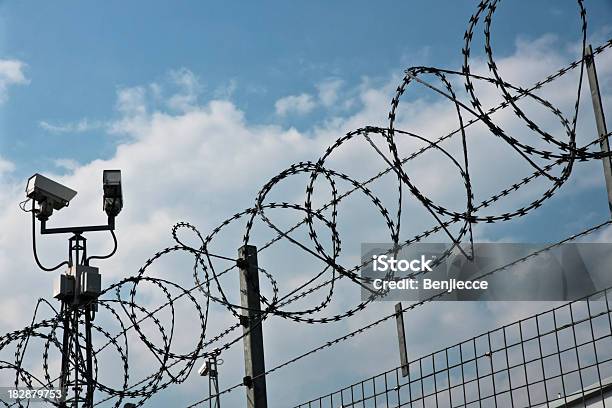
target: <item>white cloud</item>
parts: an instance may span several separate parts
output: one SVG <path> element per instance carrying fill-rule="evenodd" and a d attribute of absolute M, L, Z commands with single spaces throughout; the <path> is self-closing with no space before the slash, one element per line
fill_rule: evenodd
<path fill-rule="evenodd" d="M 69 159 L 63 158 L 65 159 L 58 159 L 54 160 L 54 165 L 59 168 L 65 169 L 71 171 L 73 171 L 79 168 L 80 166 L 79 162 L 73 159 Z"/>
<path fill-rule="evenodd" d="M 233 96 L 235 92 L 238 88 L 238 83 L 236 79 L 230 79 L 227 83 L 216 88 L 214 94 L 215 99 L 230 100 Z"/>
<path fill-rule="evenodd" d="M 338 100 L 339 94 L 340 89 L 344 83 L 344 81 L 340 79 L 331 79 L 321 83 L 317 85 L 318 93 L 319 98 L 324 107 L 328 107 L 332 106 Z"/>
<path fill-rule="evenodd" d="M 12 85 L 19 85 L 28 84 L 29 80 L 25 77 L 24 71 L 26 64 L 21 61 L 12 59 L 9 60 L 5 59 L 0 59 L 0 103 L 5 102 L 7 98 L 8 87 Z"/>
<path fill-rule="evenodd" d="M 171 71 L 170 76 L 175 85 L 179 87 L 179 91 L 170 97 L 168 101 L 168 107 L 178 111 L 186 111 L 196 107 L 198 96 L 202 88 L 198 77 L 191 71 L 185 68 L 182 68 L 178 70 Z"/>
<path fill-rule="evenodd" d="M 52 123 L 43 120 L 39 122 L 39 126 L 43 129 L 52 133 L 80 133 L 89 132 L 93 130 L 97 130 L 102 128 L 106 125 L 100 121 L 91 121 L 86 118 L 80 120 L 75 122 L 57 123 Z"/>
<path fill-rule="evenodd" d="M 7 160 L 0 157 L 0 175 L 14 171 L 16 165 L 12 162 Z"/>
<path fill-rule="evenodd" d="M 144 87 L 130 87 L 119 89 L 117 93 L 117 98 L 116 107 L 119 112 L 126 116 L 140 116 L 145 115 L 147 111 L 146 102 L 146 91 Z"/>
<path fill-rule="evenodd" d="M 304 115 L 309 113 L 316 107 L 316 103 L 311 95 L 303 93 L 299 95 L 292 95 L 284 97 L 276 101 L 275 106 L 276 114 L 280 116 L 284 116 L 293 113 L 300 115 Z"/>
<path fill-rule="evenodd" d="M 100 264 L 105 285 L 136 272 L 143 262 L 159 249 L 172 244 L 168 230 L 176 220 L 192 221 L 205 235 L 234 212 L 253 205 L 253 198 L 262 184 L 292 162 L 314 160 L 347 131 L 367 125 L 386 125 L 390 98 L 398 82 L 396 77 L 379 86 L 365 80 L 357 90 L 360 109 L 349 116 L 337 116 L 304 132 L 272 124 L 263 126 L 250 124 L 242 111 L 229 101 L 197 102 L 198 78 L 183 69 L 171 75 L 180 92 L 164 96 L 161 84 L 120 89 L 117 94 L 117 109 L 122 118 L 111 125 L 111 130 L 130 136 L 109 159 L 80 164 L 61 158 L 54 163 L 69 170 L 68 175 L 53 177 L 80 192 L 69 207 L 53 215 L 52 225 L 105 222 L 100 207 L 100 175 L 103 168 L 122 168 L 126 206 L 116 222 L 120 246 L 116 256 Z M 392 324 L 311 357 L 269 378 L 268 386 L 277 398 L 271 404 L 284 404 L 313 395 L 317 383 L 323 392 L 397 364 L 396 340 Z M 4 288 L 2 305 L 14 318 L 1 321 L 3 332 L 24 326 L 32 309 L 32 299 L 50 293 L 52 275 L 37 271 L 29 247 L 29 216 L 20 213 L 16 204 L 22 200 L 23 185 L 2 178 L 0 210 L 0 288 Z M 429 330 L 408 330 L 411 358 L 514 318 L 516 303 L 495 305 L 490 311 L 471 304 L 425 306 L 410 314 L 409 327 L 425 327 Z M 337 325 L 295 325 L 273 317 L 266 326 L 267 362 L 269 366 L 392 311 L 391 305 L 378 304 Z M 502 142 L 481 129 L 470 132 L 470 155 L 479 197 L 507 182 L 514 182 L 525 165 L 509 158 Z M 356 195 L 339 207 L 339 226 L 346 255 L 355 257 L 361 242 L 386 238 L 384 222 Z M 405 95 L 398 127 L 434 138 L 456 127 L 455 108 L 446 102 L 414 100 Z M 317 262 L 286 242 L 263 253 L 259 265 L 274 274 L 283 289 L 313 275 Z M 431 196 L 457 207 L 461 188 L 438 156 L 426 155 L 423 161 L 406 169 L 420 186 L 431 186 Z M 362 180 L 385 165 L 364 141 L 355 139 L 339 148 L 328 166 Z M 525 43 L 520 52 L 498 61 L 502 71 L 519 78 L 518 72 L 528 72 L 527 82 L 563 60 L 554 47 L 540 47 L 541 55 L 532 54 Z M 211 251 L 233 257 L 242 242 L 243 224 L 233 223 L 215 242 Z M 183 259 L 162 259 L 154 274 L 190 284 L 191 265 Z M 278 115 L 309 113 L 317 103 L 313 95 L 301 94 L 276 101 Z M 243 377 L 240 345 L 225 353 L 220 377 L 229 384 Z M 303 203 L 304 180 L 294 176 L 281 183 L 272 193 L 279 200 Z M 419 212 L 419 206 L 407 199 L 404 233 L 406 237 L 433 223 Z M 41 258 L 46 262 L 57 261 L 65 251 L 64 239 L 45 238 L 39 241 Z M 337 287 L 331 315 L 358 301 L 359 294 L 349 285 Z M 392 177 L 374 188 L 388 208 L 394 209 L 396 186 Z M 194 376 L 185 394 L 169 389 L 177 400 L 201 394 L 201 378 Z M 108 237 L 91 234 L 89 253 L 102 253 L 109 247 Z M 253 244 L 261 245 L 271 233 L 258 222 Z M 569 92 L 554 86 L 550 94 L 563 104 L 571 101 Z M 322 104 L 338 101 L 337 90 L 318 94 Z M 223 399 L 224 404 L 238 406 L 243 396 L 240 390 Z M 229 320 L 227 313 L 215 311 L 213 320 L 219 329 Z M 289 225 L 289 211 L 270 211 L 271 217 Z M 396 136 L 401 155 L 412 152 L 407 140 Z M 235 280 L 224 282 L 230 296 L 239 296 Z M 328 186 L 316 185 L 316 200 L 324 201 Z M 483 103 L 493 101 L 495 89 L 484 89 Z M 0 161 L 0 172 L 13 170 L 14 164 Z M 191 341 L 190 329 L 181 332 L 180 341 Z M 138 374 L 147 368 L 145 364 L 130 364 Z M 507 117 L 501 116 L 513 131 L 518 127 Z M 606 67 L 602 62 L 601 77 L 610 77 Z M 526 197 L 513 196 L 512 206 Z M 13 271 L 20 271 L 20 279 L 14 279 Z M 530 314 L 532 306 L 519 313 Z M 492 176 L 490 168 L 501 169 Z M 549 124 L 544 114 L 538 119 Z M 141 379 L 134 373 L 131 382 Z M 340 182 L 339 191 L 348 187 Z M 485 69 L 484 62 L 474 68 Z M 591 111 L 584 114 L 591 121 Z"/>

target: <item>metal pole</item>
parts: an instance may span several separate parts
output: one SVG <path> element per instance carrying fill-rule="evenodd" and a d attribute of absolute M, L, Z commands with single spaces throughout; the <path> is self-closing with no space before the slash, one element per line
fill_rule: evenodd
<path fill-rule="evenodd" d="M 74 285 L 72 297 L 61 298 L 64 317 L 63 327 L 62 362 L 60 378 L 60 387 L 62 391 L 62 400 L 59 405 L 65 408 L 93 407 L 95 386 L 93 376 L 92 322 L 93 318 L 93 312 L 92 305 L 88 303 L 88 299 L 79 298 L 82 272 L 78 268 L 83 265 L 87 254 L 87 240 L 78 233 L 69 239 L 70 263 L 71 270 L 70 275 Z M 79 343 L 80 318 L 84 317 L 85 341 L 84 347 Z M 85 369 L 82 376 L 78 374 L 83 366 Z"/>
<path fill-rule="evenodd" d="M 409 372 L 407 350 L 406 346 L 405 333 L 405 329 L 403 315 L 403 311 L 402 306 L 400 302 L 395 305 L 396 318 L 396 322 L 398 338 L 400 358 L 401 365 L 402 371 L 402 376 L 404 377 L 408 376 Z"/>
<path fill-rule="evenodd" d="M 209 381 L 209 391 L 210 397 L 214 397 L 214 399 L 211 398 L 209 402 L 209 408 L 220 408 L 220 400 L 218 378 L 218 369 L 217 358 L 215 354 L 208 360 L 207 364 L 209 364 L 209 375 L 208 373 Z"/>
<path fill-rule="evenodd" d="M 72 407 L 77 408 L 79 407 L 79 393 L 80 389 L 79 378 L 79 364 L 80 349 L 78 333 L 79 317 L 79 311 L 77 307 L 74 310 L 72 325 L 72 330 L 71 335 L 73 336 L 74 356 L 74 383 L 73 387 L 74 395 L 74 399 Z"/>
<path fill-rule="evenodd" d="M 263 338 L 261 319 L 261 313 L 257 256 L 257 250 L 255 246 L 248 245 L 240 248 L 238 252 L 240 276 L 241 306 L 244 308 L 242 312 L 244 354 L 245 362 L 245 376 L 244 381 L 247 386 L 247 408 L 267 408 L 266 384 L 264 355 Z"/>
<path fill-rule="evenodd" d="M 67 398 L 68 387 L 70 372 L 69 373 L 70 351 L 70 342 L 71 338 L 70 333 L 70 329 L 71 309 L 68 302 L 63 301 L 62 309 L 64 314 L 63 323 L 63 332 L 62 355 L 61 369 L 60 382 L 60 386 L 62 398 L 62 401 L 59 406 L 63 408 L 67 407 L 66 403 L 64 402 Z"/>
<path fill-rule="evenodd" d="M 602 153 L 610 154 L 610 148 L 608 135 L 598 82 L 592 46 L 588 45 L 585 56 L 587 72 L 593 105 L 597 130 L 599 136 Z M 612 216 L 612 161 L 611 157 L 602 157 L 605 178 L 608 197 L 609 208 Z"/>
<path fill-rule="evenodd" d="M 85 315 L 86 345 L 86 384 L 87 382 L 86 391 L 86 408 L 93 408 L 94 393 L 93 374 L 93 362 L 92 364 L 93 356 L 92 344 L 91 331 L 92 326 L 91 317 L 91 306 L 87 305 L 84 311 Z"/>

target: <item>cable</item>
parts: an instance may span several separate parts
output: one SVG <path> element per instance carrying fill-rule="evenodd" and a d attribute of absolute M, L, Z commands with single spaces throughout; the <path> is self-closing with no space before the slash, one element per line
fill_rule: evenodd
<path fill-rule="evenodd" d="M 110 231 L 111 237 L 112 235 L 114 245 L 112 250 L 109 254 L 102 256 L 91 256 L 86 259 L 84 263 L 88 265 L 91 260 L 96 259 L 100 260 L 107 259 L 111 257 L 116 253 L 118 246 L 118 244 L 116 236 L 114 230 L 111 229 Z"/>
<path fill-rule="evenodd" d="M 47 272 L 55 271 L 63 266 L 70 266 L 68 261 L 64 261 L 60 263 L 54 267 L 48 268 L 42 265 L 39 259 L 37 254 L 36 239 L 36 232 L 35 228 L 36 222 L 35 205 L 33 200 L 32 203 L 32 211 L 31 209 L 32 217 L 32 245 L 34 258 L 39 268 Z"/>

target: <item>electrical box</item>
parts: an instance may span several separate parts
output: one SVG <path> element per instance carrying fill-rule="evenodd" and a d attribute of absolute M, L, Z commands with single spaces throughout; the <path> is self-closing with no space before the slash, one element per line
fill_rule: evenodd
<path fill-rule="evenodd" d="M 75 282 L 73 277 L 69 275 L 65 274 L 60 274 L 57 278 L 54 284 L 53 297 L 60 300 L 68 300 L 73 298 L 74 294 L 74 284 Z"/>
<path fill-rule="evenodd" d="M 77 268 L 77 275 L 80 275 L 80 291 L 79 295 L 86 298 L 94 298 L 98 297 L 101 292 L 101 276 L 98 268 L 93 267 L 89 266 L 79 265 Z"/>

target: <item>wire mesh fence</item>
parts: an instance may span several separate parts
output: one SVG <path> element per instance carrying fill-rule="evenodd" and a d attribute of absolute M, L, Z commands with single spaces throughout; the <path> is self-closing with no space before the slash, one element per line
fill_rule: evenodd
<path fill-rule="evenodd" d="M 444 408 L 467 407 L 558 407 L 565 406 L 612 407 L 612 322 L 609 297 L 612 293 L 612 287 L 583 298 L 509 324 L 409 362 L 407 376 L 403 378 L 401 366 L 297 406 L 296 408 L 385 407 Z"/>

